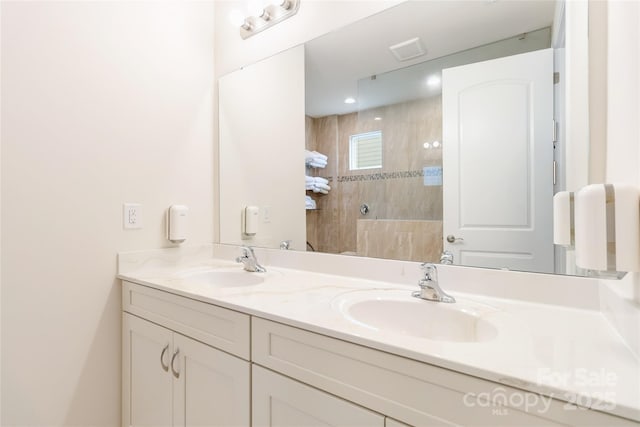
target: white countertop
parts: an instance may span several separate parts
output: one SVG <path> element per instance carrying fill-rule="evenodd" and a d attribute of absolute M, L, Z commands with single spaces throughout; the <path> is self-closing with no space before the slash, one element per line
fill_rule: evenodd
<path fill-rule="evenodd" d="M 184 272 L 215 268 L 241 270 L 238 264 L 223 260 L 210 259 L 185 266 L 156 266 L 121 273 L 118 278 L 308 330 L 511 386 L 539 393 L 572 403 L 640 421 L 640 362 L 605 318 L 600 311 L 453 292 L 460 305 L 488 307 L 485 319 L 497 328 L 496 337 L 478 342 L 458 342 L 435 340 L 379 330 L 348 320 L 340 311 L 336 302 L 350 292 L 372 289 L 386 289 L 394 295 L 409 294 L 418 287 L 413 286 L 298 270 L 267 266 L 267 273 L 240 273 L 264 276 L 264 282 L 254 285 L 231 287 L 217 287 L 183 276 Z"/>

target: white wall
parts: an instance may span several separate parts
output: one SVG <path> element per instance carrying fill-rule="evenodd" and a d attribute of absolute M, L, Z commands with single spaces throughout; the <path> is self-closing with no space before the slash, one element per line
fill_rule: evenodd
<path fill-rule="evenodd" d="M 589 183 L 589 84 L 588 3 L 581 1 L 566 1 L 565 5 L 566 33 L 565 63 L 566 81 L 564 98 L 565 102 L 565 117 L 566 123 L 564 129 L 566 160 L 565 166 L 566 174 L 566 191 L 576 191 Z"/>
<path fill-rule="evenodd" d="M 219 175 L 221 184 L 219 203 L 221 224 L 220 239 L 221 243 L 242 244 L 271 247 L 278 247 L 281 241 L 291 240 L 291 249 L 306 250 L 306 216 L 304 203 L 305 189 L 304 179 L 305 95 L 304 46 L 299 46 L 229 74 L 219 80 L 219 134 L 220 154 Z M 260 210 L 255 236 L 243 236 L 241 229 L 241 211 L 246 206 L 257 206 Z M 255 92 L 261 96 L 252 97 Z"/>
<path fill-rule="evenodd" d="M 640 187 L 640 3 L 631 1 L 609 0 L 608 5 L 608 76 L 607 87 L 608 91 L 607 132 L 607 182 L 637 183 Z M 627 274 L 624 282 L 630 287 L 627 296 L 638 304 L 640 303 L 640 273 Z"/>
<path fill-rule="evenodd" d="M 120 424 L 120 283 L 115 279 L 117 251 L 169 246 L 163 235 L 163 209 L 175 202 L 191 207 L 189 244 L 210 243 L 213 233 L 214 2 L 167 1 L 163 2 L 2 2 L 2 117 L 2 213 L 2 425 L 93 425 L 114 426 Z M 122 230 L 122 202 L 138 202 L 143 204 L 144 228 L 135 232 Z"/>
<path fill-rule="evenodd" d="M 638 27 L 640 23 L 640 4 L 636 2 L 612 0 L 608 2 L 608 75 L 607 150 L 607 182 L 615 182 L 640 183 L 640 31 Z"/>

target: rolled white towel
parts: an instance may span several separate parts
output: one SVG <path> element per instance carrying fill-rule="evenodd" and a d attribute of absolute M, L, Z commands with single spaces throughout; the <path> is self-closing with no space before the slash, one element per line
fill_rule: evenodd
<path fill-rule="evenodd" d="M 320 177 L 314 177 L 313 180 L 315 184 L 328 184 L 329 182 L 326 178 Z"/>
<path fill-rule="evenodd" d="M 328 194 L 328 190 L 316 187 L 316 188 L 313 189 L 314 194 L 315 193 Z"/>
<path fill-rule="evenodd" d="M 327 162 L 325 161 L 323 162 L 319 160 L 314 160 L 307 163 L 310 166 L 318 168 L 324 168 L 327 166 Z"/>
<path fill-rule="evenodd" d="M 326 163 L 327 159 L 328 161 L 328 156 L 325 155 L 316 151 L 312 151 L 311 153 L 316 160 L 322 160 Z"/>
<path fill-rule="evenodd" d="M 312 183 L 312 184 L 314 183 L 316 179 L 315 177 L 307 176 L 305 174 L 305 182 L 308 183 Z"/>
<path fill-rule="evenodd" d="M 329 185 L 320 183 L 316 183 L 314 187 L 317 189 L 319 189 L 329 191 L 331 190 L 331 187 Z"/>

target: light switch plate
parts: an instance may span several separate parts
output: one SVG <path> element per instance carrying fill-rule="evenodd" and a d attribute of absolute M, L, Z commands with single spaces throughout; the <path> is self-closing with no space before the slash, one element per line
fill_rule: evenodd
<path fill-rule="evenodd" d="M 125 203 L 123 206 L 123 229 L 138 229 L 142 228 L 142 208 L 141 204 L 135 203 Z"/>

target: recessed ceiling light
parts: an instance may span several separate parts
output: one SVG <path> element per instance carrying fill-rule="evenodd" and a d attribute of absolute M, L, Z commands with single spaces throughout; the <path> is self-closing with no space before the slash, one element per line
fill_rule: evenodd
<path fill-rule="evenodd" d="M 375 121 L 379 121 L 382 120 L 382 117 L 375 117 L 374 119 Z"/>
<path fill-rule="evenodd" d="M 345 104 L 354 104 L 356 101 L 356 99 L 352 97 L 347 97 L 344 101 Z"/>
<path fill-rule="evenodd" d="M 427 80 L 427 85 L 431 87 L 436 87 L 440 86 L 441 82 L 440 76 L 438 75 L 431 75 Z"/>

